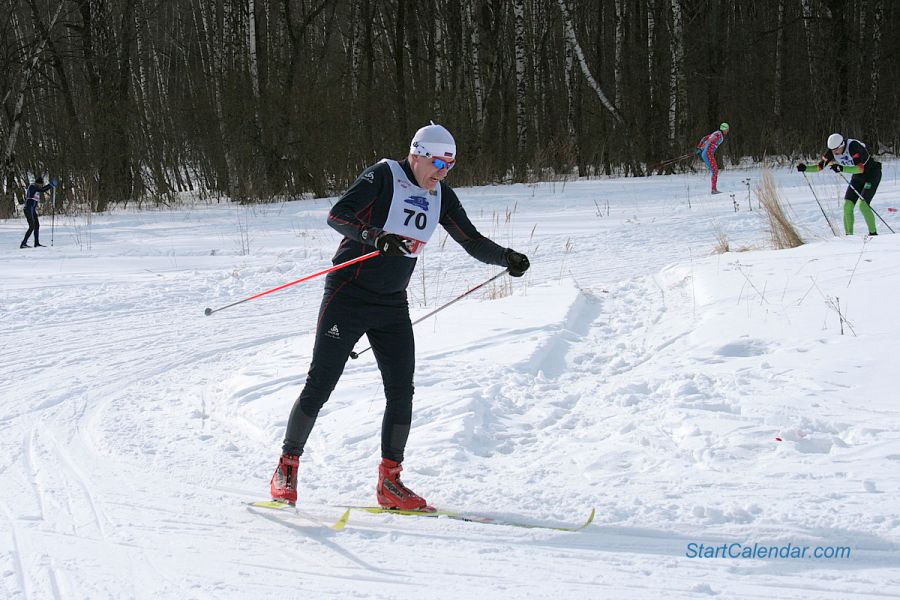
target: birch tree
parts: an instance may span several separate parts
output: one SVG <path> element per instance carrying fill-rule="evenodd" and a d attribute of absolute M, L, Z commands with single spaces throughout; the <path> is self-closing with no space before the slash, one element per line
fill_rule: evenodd
<path fill-rule="evenodd" d="M 873 11 L 872 44 L 871 42 L 872 54 L 871 58 L 872 64 L 870 73 L 869 90 L 869 104 L 870 126 L 873 130 L 877 130 L 879 124 L 878 115 L 879 81 L 879 75 L 881 71 L 882 25 L 884 18 L 884 0 L 874 0 L 873 7 Z"/>
<path fill-rule="evenodd" d="M 619 124 L 624 124 L 624 121 L 616 108 L 608 99 L 601 89 L 599 84 L 592 74 L 586 62 L 582 49 L 578 42 L 572 20 L 567 7 L 565 0 L 557 0 L 561 13 L 566 43 L 572 47 L 581 69 L 582 73 L 589 85 L 595 93 L 602 104 Z"/>
<path fill-rule="evenodd" d="M 527 145 L 528 129 L 526 74 L 525 5 L 524 0 L 513 0 L 514 24 L 514 43 L 516 86 L 515 101 L 516 113 L 517 151 L 521 157 L 524 153 Z"/>
<path fill-rule="evenodd" d="M 684 113 L 686 106 L 686 92 L 684 70 L 684 38 L 682 4 L 681 0 L 671 0 L 672 26 L 670 47 L 672 59 L 670 71 L 669 126 L 669 144 L 674 148 L 677 144 L 677 135 L 683 131 L 685 118 Z"/>
<path fill-rule="evenodd" d="M 626 68 L 624 64 L 625 52 L 625 0 L 615 0 L 614 4 L 615 16 L 615 45 L 614 68 L 614 100 L 613 102 L 615 106 L 622 106 L 624 98 L 624 76 Z"/>
<path fill-rule="evenodd" d="M 481 70 L 480 57 L 480 40 L 479 29 L 473 16 L 474 2 L 466 2 L 465 7 L 465 13 L 466 25 L 469 31 L 469 42 L 471 69 L 471 78 L 475 111 L 476 128 L 479 140 L 483 137 L 484 129 L 484 93 Z"/>

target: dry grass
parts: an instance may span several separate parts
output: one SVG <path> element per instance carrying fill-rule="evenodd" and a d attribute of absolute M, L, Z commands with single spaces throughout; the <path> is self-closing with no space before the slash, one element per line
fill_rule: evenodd
<path fill-rule="evenodd" d="M 713 249 L 713 254 L 722 254 L 732 252 L 746 252 L 759 249 L 751 245 L 745 245 L 733 246 L 727 235 L 718 224 L 715 229 L 716 243 Z"/>
<path fill-rule="evenodd" d="M 512 295 L 514 290 L 512 277 L 507 276 L 493 282 L 491 283 L 484 295 L 489 299 L 494 300 L 507 297 Z"/>
<path fill-rule="evenodd" d="M 777 249 L 782 249 L 798 247 L 804 243 L 796 229 L 787 216 L 782 206 L 774 179 L 769 168 L 765 165 L 762 170 L 761 180 L 757 187 L 757 195 L 767 218 L 770 235 L 773 246 Z"/>
<path fill-rule="evenodd" d="M 717 242 L 712 253 L 717 254 L 722 254 L 726 253 L 730 251 L 730 243 L 726 233 L 720 228 L 716 228 L 716 238 Z"/>

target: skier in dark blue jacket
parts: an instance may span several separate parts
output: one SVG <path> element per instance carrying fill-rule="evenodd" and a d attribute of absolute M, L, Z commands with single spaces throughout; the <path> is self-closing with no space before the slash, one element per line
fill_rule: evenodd
<path fill-rule="evenodd" d="M 33 183 L 28 186 L 26 193 L 26 200 L 24 208 L 24 212 L 29 226 L 24 238 L 20 245 L 20 248 L 30 248 L 27 243 L 32 233 L 34 233 L 34 247 L 44 247 L 39 242 L 39 230 L 40 226 L 37 208 L 44 194 L 53 187 L 51 184 L 44 185 L 42 177 L 38 176 Z"/>
<path fill-rule="evenodd" d="M 530 267 L 527 256 L 499 245 L 480 234 L 468 218 L 454 190 L 443 181 L 456 163 L 456 142 L 448 130 L 434 123 L 416 131 L 407 158 L 401 161 L 385 159 L 366 169 L 332 208 L 327 223 L 344 236 L 332 261 L 335 265 L 379 249 L 381 254 L 348 268 L 332 272 L 327 277 L 317 325 L 313 355 L 306 383 L 292 408 L 282 449 L 283 453 L 270 483 L 272 499 L 292 504 L 297 500 L 297 471 L 300 457 L 319 413 L 337 383 L 356 342 L 366 334 L 381 373 L 387 402 L 382 424 L 380 465 L 376 496 L 381 507 L 427 511 L 427 501 L 410 490 L 398 478 L 411 425 L 415 354 L 406 290 L 419 256 L 439 224 L 472 256 L 482 262 L 508 268 L 510 276 L 521 276 Z"/>

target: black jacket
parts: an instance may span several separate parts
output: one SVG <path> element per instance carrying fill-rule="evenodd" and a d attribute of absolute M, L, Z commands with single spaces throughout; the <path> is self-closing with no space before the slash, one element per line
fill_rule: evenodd
<path fill-rule="evenodd" d="M 334 206 L 328 216 L 328 224 L 344 236 L 333 259 L 335 265 L 374 251 L 374 242 L 383 230 L 393 196 L 393 179 L 389 164 L 381 162 L 366 169 Z M 328 275 L 327 286 L 332 289 L 347 283 L 364 291 L 383 296 L 385 300 L 405 301 L 406 290 L 417 261 L 413 258 L 380 255 Z M 441 209 L 439 223 L 466 252 L 481 262 L 507 267 L 506 256 L 507 250 L 482 235 L 470 221 L 457 196 L 450 186 L 441 181 Z M 400 164 L 410 181 L 417 183 L 407 160 L 402 160 Z"/>

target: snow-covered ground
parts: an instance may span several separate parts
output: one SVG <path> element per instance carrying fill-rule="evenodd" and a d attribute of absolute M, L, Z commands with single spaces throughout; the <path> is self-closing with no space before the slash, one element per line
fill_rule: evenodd
<path fill-rule="evenodd" d="M 596 506 L 596 522 L 575 533 L 355 512 L 342 533 L 324 527 L 342 514 L 335 504 L 373 504 L 383 399 L 379 373 L 369 352 L 350 364 L 318 423 L 301 463 L 300 519 L 278 513 L 252 514 L 241 501 L 266 498 L 289 411 L 306 375 L 322 281 L 317 279 L 206 317 L 202 313 L 327 267 L 339 236 L 325 225 L 327 199 L 250 207 L 222 205 L 56 219 L 52 248 L 19 250 L 24 220 L 0 221 L 0 598 L 688 598 L 894 598 L 900 588 L 900 318 L 900 241 L 879 221 L 881 236 L 866 241 L 860 214 L 855 237 L 832 236 L 803 176 L 783 168 L 775 178 L 808 244 L 793 250 L 772 250 L 754 191 L 760 169 L 722 172 L 719 196 L 709 196 L 706 174 L 458 189 L 462 201 L 481 232 L 530 256 L 533 267 L 520 281 L 505 277 L 417 326 L 416 406 L 403 480 L 436 505 L 534 523 L 577 524 Z M 418 267 L 409 291 L 415 319 L 499 271 L 472 260 L 440 229 Z M 874 206 L 895 230 L 900 230 L 900 162 L 889 162 Z M 839 224 L 843 183 L 829 171 L 810 177 L 833 223 Z M 753 545 L 808 549 L 805 558 L 732 558 Z M 712 253 L 722 235 L 737 252 Z M 43 217 L 42 243 L 51 243 L 51 218 Z"/>

